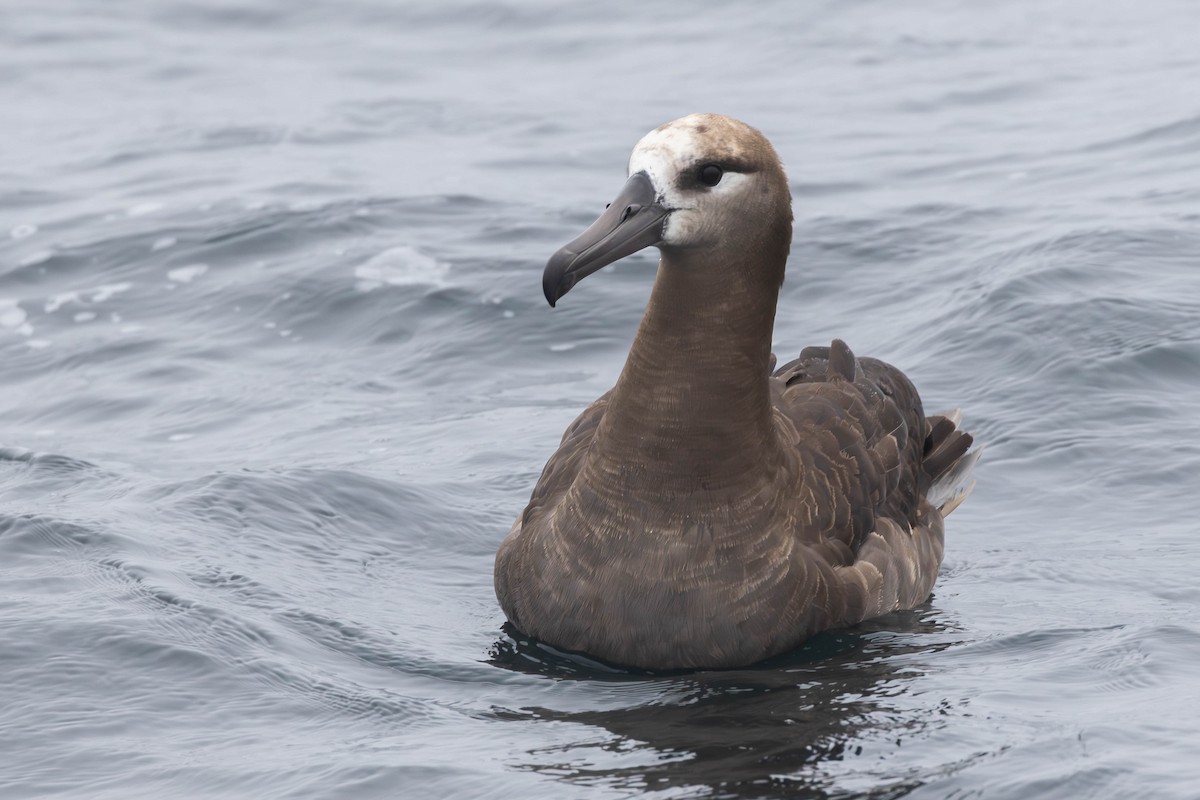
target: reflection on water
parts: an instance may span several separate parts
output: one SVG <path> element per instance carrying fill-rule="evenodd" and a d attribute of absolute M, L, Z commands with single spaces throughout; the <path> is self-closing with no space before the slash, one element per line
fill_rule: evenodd
<path fill-rule="evenodd" d="M 495 710 L 496 718 L 511 721 L 567 722 L 602 730 L 604 736 L 581 736 L 567 745 L 531 750 L 520 767 L 574 784 L 687 796 L 702 788 L 708 798 L 776 797 L 821 798 L 841 796 L 827 767 L 861 753 L 863 736 L 889 739 L 896 749 L 940 722 L 935 708 L 915 714 L 898 710 L 892 700 L 906 693 L 911 680 L 923 674 L 922 658 L 954 645 L 958 639 L 929 604 L 916 610 L 896 613 L 851 630 L 818 635 L 796 650 L 749 668 L 695 672 L 651 673 L 614 669 L 525 638 L 506 624 L 507 637 L 497 642 L 489 664 L 554 680 L 597 682 L 601 694 L 606 684 L 632 685 L 649 696 L 641 703 L 604 709 L 563 710 L 541 706 Z M 917 775 L 867 793 L 864 797 L 899 797 L 923 782 Z"/>

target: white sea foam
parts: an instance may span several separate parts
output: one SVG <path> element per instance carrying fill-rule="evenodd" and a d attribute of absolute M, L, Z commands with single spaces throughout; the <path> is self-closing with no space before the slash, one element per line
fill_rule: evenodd
<path fill-rule="evenodd" d="M 208 271 L 208 265 L 199 263 L 171 269 L 168 273 L 168 278 L 172 281 L 178 283 L 189 283 L 202 275 Z"/>
<path fill-rule="evenodd" d="M 48 298 L 44 305 L 44 312 L 50 314 L 55 312 L 67 303 L 80 301 L 80 295 L 77 290 L 53 295 Z"/>
<path fill-rule="evenodd" d="M 448 278 L 449 266 L 410 246 L 402 245 L 381 252 L 355 268 L 356 286 L 360 291 L 369 292 L 384 286 L 416 286 L 423 285 L 441 287 L 449 285 Z"/>
<path fill-rule="evenodd" d="M 0 327 L 18 331 L 26 325 L 27 313 L 19 305 L 17 300 L 9 298 L 0 298 Z"/>
<path fill-rule="evenodd" d="M 34 266 L 45 262 L 51 259 L 54 255 L 54 251 L 46 249 L 33 252 L 22 258 L 18 262 L 20 266 Z"/>
<path fill-rule="evenodd" d="M 119 282 L 121 283 L 107 284 L 103 285 L 84 291 L 91 294 L 87 299 L 92 303 L 100 303 L 105 302 L 117 294 L 125 292 L 132 288 L 132 283 L 128 282 Z"/>
<path fill-rule="evenodd" d="M 126 212 L 127 216 L 132 217 L 144 216 L 160 210 L 164 207 L 164 203 L 155 201 L 149 201 L 143 203 L 137 204 L 127 209 Z"/>

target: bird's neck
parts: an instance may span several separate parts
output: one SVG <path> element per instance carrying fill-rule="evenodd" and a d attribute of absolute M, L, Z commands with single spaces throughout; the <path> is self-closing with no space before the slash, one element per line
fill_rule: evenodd
<path fill-rule="evenodd" d="M 642 487 L 653 492 L 672 492 L 685 496 L 706 492 L 721 493 L 775 467 L 778 448 L 768 381 L 772 330 L 786 251 L 779 254 L 778 273 L 767 274 L 745 254 L 734 254 L 721 258 L 676 257 L 664 252 L 649 304 L 591 449 L 589 471 L 602 474 L 611 487 Z"/>

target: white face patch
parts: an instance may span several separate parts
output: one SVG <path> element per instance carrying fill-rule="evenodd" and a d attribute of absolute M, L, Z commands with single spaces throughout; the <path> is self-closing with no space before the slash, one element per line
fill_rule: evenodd
<path fill-rule="evenodd" d="M 640 140 L 631 154 L 628 171 L 629 176 L 641 170 L 646 172 L 665 199 L 672 200 L 663 192 L 673 192 L 676 177 L 683 168 L 691 164 L 701 150 L 701 144 L 692 126 L 672 125 L 652 131 Z M 669 202 L 670 207 L 678 207 L 677 203 Z"/>
<path fill-rule="evenodd" d="M 687 170 L 695 169 L 704 163 L 704 154 L 711 151 L 712 126 L 707 126 L 702 134 L 696 128 L 704 123 L 706 115 L 691 115 L 650 132 L 637 143 L 630 157 L 628 175 L 643 171 L 648 175 L 664 205 L 672 210 L 663 233 L 663 243 L 674 247 L 702 243 L 717 223 L 720 207 L 734 201 L 733 197 L 741 193 L 751 179 L 751 175 L 727 171 L 715 187 L 692 190 L 680 189 L 687 184 L 679 178 Z M 729 138 L 730 130 L 722 132 L 721 150 L 726 153 L 738 154 L 737 141 Z"/>

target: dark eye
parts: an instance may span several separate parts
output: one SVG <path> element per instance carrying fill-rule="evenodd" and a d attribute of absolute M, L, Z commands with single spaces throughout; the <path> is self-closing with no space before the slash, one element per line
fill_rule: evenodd
<path fill-rule="evenodd" d="M 710 187 L 715 186 L 721 181 L 723 174 L 723 170 L 719 165 L 713 164 L 707 164 L 699 168 L 698 174 L 698 178 L 701 183 Z"/>

